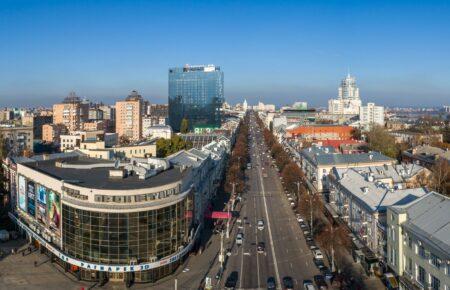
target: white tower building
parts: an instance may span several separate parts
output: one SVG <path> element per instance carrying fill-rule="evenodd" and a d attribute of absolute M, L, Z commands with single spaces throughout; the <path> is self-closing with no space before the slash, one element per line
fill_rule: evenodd
<path fill-rule="evenodd" d="M 329 109 L 329 113 L 334 114 L 351 114 L 355 115 L 359 114 L 359 110 L 361 105 L 362 105 L 359 92 L 359 89 L 356 85 L 356 79 L 349 74 L 342 80 L 339 88 L 338 89 L 338 99 L 330 99 L 328 103 Z"/>

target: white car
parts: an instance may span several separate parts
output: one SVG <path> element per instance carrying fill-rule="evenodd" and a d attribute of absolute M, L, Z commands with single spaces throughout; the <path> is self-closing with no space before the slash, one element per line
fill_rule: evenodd
<path fill-rule="evenodd" d="M 262 220 L 258 220 L 257 225 L 258 230 L 263 230 L 264 228 L 264 221 Z"/>
<path fill-rule="evenodd" d="M 241 245 L 243 244 L 243 240 L 244 238 L 242 233 L 238 233 L 236 237 L 236 243 L 237 245 Z"/>
<path fill-rule="evenodd" d="M 315 249 L 314 251 L 313 249 L 314 258 L 317 260 L 321 260 L 323 259 L 323 255 L 321 251 L 319 249 Z"/>
<path fill-rule="evenodd" d="M 298 223 L 304 223 L 304 221 L 299 215 L 297 218 Z"/>

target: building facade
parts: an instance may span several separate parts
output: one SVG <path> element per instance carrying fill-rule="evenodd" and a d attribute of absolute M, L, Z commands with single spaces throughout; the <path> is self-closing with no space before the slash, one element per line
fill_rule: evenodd
<path fill-rule="evenodd" d="M 0 134 L 5 143 L 7 151 L 16 156 L 21 155 L 26 151 L 32 153 L 33 151 L 33 144 L 34 140 L 33 131 L 33 127 L 8 125 L 6 126 L 0 126 Z"/>
<path fill-rule="evenodd" d="M 377 106 L 373 103 L 367 103 L 366 107 L 361 105 L 359 114 L 360 118 L 360 126 L 366 130 L 369 130 L 373 124 L 374 125 L 384 126 L 385 122 L 384 121 L 384 107 L 382 106 Z"/>
<path fill-rule="evenodd" d="M 359 88 L 356 86 L 356 82 L 355 77 L 351 76 L 348 74 L 345 79 L 342 80 L 340 86 L 338 90 L 338 99 L 330 99 L 328 103 L 328 109 L 329 113 L 334 114 L 345 114 L 358 115 L 360 106 L 362 105 L 359 92 Z"/>
<path fill-rule="evenodd" d="M 450 289 L 450 231 L 448 226 L 450 222 L 450 198 L 435 192 L 431 192 L 410 204 L 403 206 L 392 206 L 387 208 L 387 260 L 389 268 L 394 271 L 399 279 L 400 289 L 408 289 L 417 290 L 422 289 L 445 290 Z"/>
<path fill-rule="evenodd" d="M 118 101 L 115 106 L 116 112 L 116 132 L 120 136 L 118 138 L 125 137 L 133 141 L 141 140 L 142 136 L 142 117 L 144 112 L 144 108 L 142 96 L 136 91 L 134 89 L 127 98 L 123 101 Z"/>
<path fill-rule="evenodd" d="M 80 130 L 83 122 L 88 119 L 89 115 L 89 104 L 84 102 L 72 92 L 66 97 L 62 103 L 56 104 L 53 105 L 53 124 L 63 124 L 67 128 L 69 132 L 73 131 Z"/>
<path fill-rule="evenodd" d="M 51 143 L 55 143 L 59 144 L 60 140 L 60 136 L 68 133 L 67 130 L 66 126 L 62 124 L 46 124 L 42 126 L 42 139 L 44 142 Z"/>
<path fill-rule="evenodd" d="M 187 66 L 180 68 L 169 68 L 169 123 L 174 131 L 180 131 L 180 126 L 183 119 L 187 119 L 191 130 L 197 127 L 207 127 L 220 128 L 222 121 L 222 115 L 221 108 L 224 101 L 224 75 L 218 66 L 211 65 Z"/>

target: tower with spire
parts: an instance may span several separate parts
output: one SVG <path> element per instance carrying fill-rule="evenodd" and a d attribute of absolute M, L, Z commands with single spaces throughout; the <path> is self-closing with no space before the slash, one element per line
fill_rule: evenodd
<path fill-rule="evenodd" d="M 355 115 L 359 114 L 359 108 L 362 103 L 360 98 L 359 89 L 356 85 L 356 78 L 348 73 L 346 77 L 342 80 L 340 85 L 338 89 L 338 99 L 330 99 L 328 103 L 329 113 L 334 114 Z"/>

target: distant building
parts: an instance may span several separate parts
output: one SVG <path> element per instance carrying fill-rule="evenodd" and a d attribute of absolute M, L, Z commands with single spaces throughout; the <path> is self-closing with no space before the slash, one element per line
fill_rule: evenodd
<path fill-rule="evenodd" d="M 33 153 L 33 143 L 34 139 L 33 134 L 33 127 L 8 125 L 9 126 L 0 126 L 0 134 L 4 141 L 6 146 L 7 151 L 9 151 L 12 155 L 17 156 L 23 155 L 24 151 Z"/>
<path fill-rule="evenodd" d="M 428 168 L 432 167 L 438 160 L 445 160 L 450 163 L 450 150 L 445 150 L 440 148 L 427 145 L 420 145 L 410 149 L 402 152 L 402 160 L 406 162 L 411 162 L 416 163 Z"/>
<path fill-rule="evenodd" d="M 296 102 L 292 105 L 292 109 L 301 110 L 307 110 L 307 102 L 298 102 L 300 101 Z"/>
<path fill-rule="evenodd" d="M 89 110 L 89 114 L 88 119 L 91 120 L 102 120 L 103 118 L 103 110 L 102 110 L 99 108 L 90 108 Z"/>
<path fill-rule="evenodd" d="M 299 126 L 293 129 L 287 130 L 287 137 L 304 140 L 324 140 L 328 139 L 335 140 L 347 140 L 352 138 L 352 134 L 353 128 L 349 126 L 343 125 L 305 125 L 303 126 Z"/>
<path fill-rule="evenodd" d="M 144 111 L 143 100 L 141 95 L 139 95 L 137 91 L 133 90 L 130 94 L 125 100 L 116 102 L 116 132 L 119 136 L 119 138 L 123 136 L 131 140 L 136 141 L 142 139 L 142 118 Z"/>
<path fill-rule="evenodd" d="M 49 143 L 55 143 L 59 144 L 60 138 L 60 136 L 68 133 L 67 128 L 62 124 L 46 124 L 42 126 L 42 141 Z"/>
<path fill-rule="evenodd" d="M 246 98 L 243 103 L 242 108 L 244 112 L 248 110 L 248 104 Z"/>
<path fill-rule="evenodd" d="M 170 139 L 172 136 L 173 132 L 171 127 L 167 125 L 155 125 L 147 128 L 147 129 L 144 133 L 144 137 L 159 138 Z"/>
<path fill-rule="evenodd" d="M 115 119 L 115 115 L 116 115 L 115 111 L 115 107 L 114 106 L 102 105 L 100 107 L 99 105 L 99 110 L 103 111 L 102 112 L 102 119 L 105 120 L 109 120 L 114 121 Z"/>
<path fill-rule="evenodd" d="M 338 98 L 329 100 L 328 105 L 328 109 L 329 113 L 334 114 L 345 114 L 358 115 L 360 106 L 362 105 L 359 92 L 359 88 L 356 86 L 356 79 L 348 74 L 346 78 L 341 81 L 341 84 L 338 90 Z"/>
<path fill-rule="evenodd" d="M 406 205 L 395 205 L 388 207 L 386 216 L 387 220 L 387 263 L 390 269 L 394 271 L 399 278 L 400 282 L 400 289 L 450 289 L 450 198 L 435 192 L 432 192 Z"/>
<path fill-rule="evenodd" d="M 367 130 L 369 130 L 373 124 L 384 126 L 385 122 L 384 121 L 384 107 L 380 106 L 377 106 L 373 103 L 367 103 L 366 107 L 361 105 L 359 114 L 360 118 L 360 123 L 361 127 Z"/>
<path fill-rule="evenodd" d="M 224 75 L 219 66 L 207 65 L 192 66 L 186 65 L 185 67 L 179 68 L 169 68 L 169 123 L 175 132 L 180 131 L 180 126 L 183 119 L 187 118 L 191 131 L 197 127 L 201 127 L 220 128 L 222 121 L 222 114 L 221 110 L 224 99 Z"/>
<path fill-rule="evenodd" d="M 43 125 L 47 124 L 51 124 L 53 122 L 53 118 L 52 115 L 43 115 L 36 113 L 29 113 L 31 114 L 27 114 L 22 117 L 22 125 L 25 126 L 31 126 L 33 127 L 34 139 L 42 139 L 42 130 Z"/>
<path fill-rule="evenodd" d="M 53 105 L 53 124 L 64 124 L 69 131 L 76 131 L 81 129 L 81 123 L 88 119 L 89 111 L 89 104 L 82 102 L 80 98 L 76 96 L 74 92 L 71 92 L 68 97 L 66 97 L 62 103 L 56 104 Z"/>
<path fill-rule="evenodd" d="M 443 134 L 439 133 L 435 133 L 425 134 L 416 132 L 402 131 L 392 131 L 388 133 L 395 138 L 395 143 L 406 143 L 412 146 L 415 146 L 427 144 L 427 145 L 431 144 L 435 142 L 443 142 Z"/>

